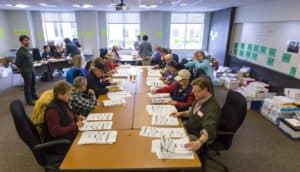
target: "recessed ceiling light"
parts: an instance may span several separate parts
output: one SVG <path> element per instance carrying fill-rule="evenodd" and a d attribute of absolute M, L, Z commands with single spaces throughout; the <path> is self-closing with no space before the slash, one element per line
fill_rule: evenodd
<path fill-rule="evenodd" d="M 74 4 L 71 6 L 78 8 L 86 8 L 84 9 L 95 7 L 93 5 L 89 4 L 84 4 L 82 5 L 78 4 Z"/>
<path fill-rule="evenodd" d="M 185 3 L 180 3 L 179 5 L 180 7 L 184 7 L 188 5 Z"/>
<path fill-rule="evenodd" d="M 40 6 L 45 7 L 49 7 L 52 8 L 57 6 L 55 5 L 50 5 L 46 3 L 40 3 Z"/>
<path fill-rule="evenodd" d="M 140 8 L 157 8 L 157 5 L 153 4 L 151 5 L 139 5 Z"/>
<path fill-rule="evenodd" d="M 9 4 L 5 4 L 5 6 L 10 7 L 22 8 L 26 8 L 30 7 L 30 5 L 22 4 L 15 4 L 17 5 Z"/>

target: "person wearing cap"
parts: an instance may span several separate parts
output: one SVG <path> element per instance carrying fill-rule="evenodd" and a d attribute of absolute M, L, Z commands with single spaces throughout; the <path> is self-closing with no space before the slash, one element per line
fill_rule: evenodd
<path fill-rule="evenodd" d="M 193 103 L 192 108 L 186 111 L 173 113 L 170 115 L 177 117 L 181 117 L 188 118 L 184 123 L 184 127 L 185 127 L 189 135 L 191 142 L 185 145 L 186 148 L 192 151 L 197 151 L 200 149 L 200 157 L 204 153 L 204 149 L 200 148 L 206 143 L 212 143 L 216 137 L 218 124 L 221 114 L 221 108 L 215 99 L 213 95 L 213 87 L 208 77 L 201 77 L 192 81 L 191 86 L 192 84 L 192 91 L 195 97 L 195 101 Z"/>
<path fill-rule="evenodd" d="M 219 83 L 219 81 L 213 73 L 213 70 L 208 59 L 205 59 L 205 53 L 202 51 L 196 51 L 194 54 L 193 60 L 185 64 L 184 65 L 185 68 L 187 68 L 202 69 L 205 73 L 206 75 L 210 77 L 213 83 L 213 85 L 218 85 Z"/>
<path fill-rule="evenodd" d="M 167 64 L 166 69 L 166 71 L 164 75 L 160 78 L 165 84 L 170 85 L 175 81 L 175 78 L 177 74 L 179 69 L 178 65 L 175 61 L 171 61 L 171 62 Z"/>
<path fill-rule="evenodd" d="M 114 71 L 119 65 L 115 63 L 115 59 L 112 55 L 112 54 L 109 53 L 105 55 L 105 59 L 107 60 L 107 65 L 110 71 Z"/>
<path fill-rule="evenodd" d="M 103 64 L 97 63 L 93 65 L 92 64 L 91 69 L 89 74 L 87 77 L 87 89 L 91 89 L 95 91 L 94 92 L 96 96 L 97 97 L 108 92 L 108 89 L 105 87 L 109 85 L 109 83 L 108 82 L 104 80 L 105 71 L 105 67 Z"/>
<path fill-rule="evenodd" d="M 170 105 L 175 105 L 178 111 L 180 111 L 188 109 L 192 104 L 194 100 L 194 96 L 192 93 L 192 87 L 190 84 L 190 79 L 191 75 L 189 71 L 185 69 L 183 69 L 179 71 L 177 76 L 175 78 L 175 82 L 172 84 L 168 86 L 158 89 L 151 90 L 152 95 L 153 94 L 158 93 L 170 93 L 171 95 L 172 101 L 169 102 Z"/>

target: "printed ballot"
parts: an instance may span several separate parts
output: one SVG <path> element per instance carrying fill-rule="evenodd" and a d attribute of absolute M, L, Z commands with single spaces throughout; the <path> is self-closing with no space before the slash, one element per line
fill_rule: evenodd
<path fill-rule="evenodd" d="M 112 144 L 116 142 L 117 136 L 117 131 L 87 131 L 82 133 L 80 139 L 78 143 L 79 145 L 88 144 Z"/>
<path fill-rule="evenodd" d="M 126 104 L 126 103 L 125 99 L 112 99 L 110 100 L 104 100 L 103 103 L 104 107 L 107 107 L 121 105 Z"/>
<path fill-rule="evenodd" d="M 175 106 L 171 105 L 148 105 L 147 104 L 146 109 L 150 116 L 151 115 L 169 115 L 174 112 L 177 112 L 177 108 L 176 110 Z"/>
<path fill-rule="evenodd" d="M 167 115 L 153 115 L 152 118 L 152 123 L 150 124 L 154 125 L 158 125 L 173 126 L 178 126 L 179 124 L 178 119 L 175 117 L 174 117 Z"/>
<path fill-rule="evenodd" d="M 113 114 L 114 113 L 91 113 L 87 116 L 86 121 L 107 121 L 112 120 Z"/>
<path fill-rule="evenodd" d="M 106 121 L 90 122 L 84 121 L 84 123 L 83 127 L 79 128 L 80 131 L 85 131 L 100 130 L 108 130 L 112 129 L 112 121 Z"/>
<path fill-rule="evenodd" d="M 186 134 L 184 128 L 163 128 L 147 126 L 143 126 L 141 129 L 140 134 L 140 136 L 151 137 L 161 137 L 163 135 L 167 135 L 168 137 L 177 138 L 181 138 L 186 136 Z"/>

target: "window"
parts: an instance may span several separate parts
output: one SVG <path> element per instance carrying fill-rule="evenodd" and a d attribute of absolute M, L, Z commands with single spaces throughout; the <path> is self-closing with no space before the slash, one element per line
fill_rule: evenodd
<path fill-rule="evenodd" d="M 111 47 L 115 45 L 125 49 L 133 49 L 134 47 L 134 43 L 136 40 L 140 32 L 140 18 L 139 13 L 107 13 L 107 17 L 108 37 L 108 46 Z"/>
<path fill-rule="evenodd" d="M 73 38 L 77 38 L 77 31 L 75 15 L 74 13 L 61 13 L 47 12 L 42 14 L 43 27 L 44 31 L 45 41 L 53 41 L 60 42 L 64 40 L 64 38 L 68 38 L 72 39 Z"/>
<path fill-rule="evenodd" d="M 171 26 L 170 41 L 170 45 L 171 49 L 201 49 L 202 45 L 204 15 L 203 13 L 172 13 L 171 16 Z"/>

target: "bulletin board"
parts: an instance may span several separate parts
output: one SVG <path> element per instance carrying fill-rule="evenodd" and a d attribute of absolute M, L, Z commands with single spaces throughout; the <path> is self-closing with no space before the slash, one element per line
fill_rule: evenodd
<path fill-rule="evenodd" d="M 297 46 L 300 46 L 300 22 L 272 22 L 268 23 L 238 23 L 233 26 L 233 30 L 230 48 L 231 55 L 239 58 L 256 64 L 288 75 L 295 78 L 300 79 L 300 48 L 297 52 L 297 47 L 293 49 L 288 49 L 288 47 L 291 43 L 297 43 Z M 269 76 L 272 77 L 277 77 L 275 76 Z"/>

